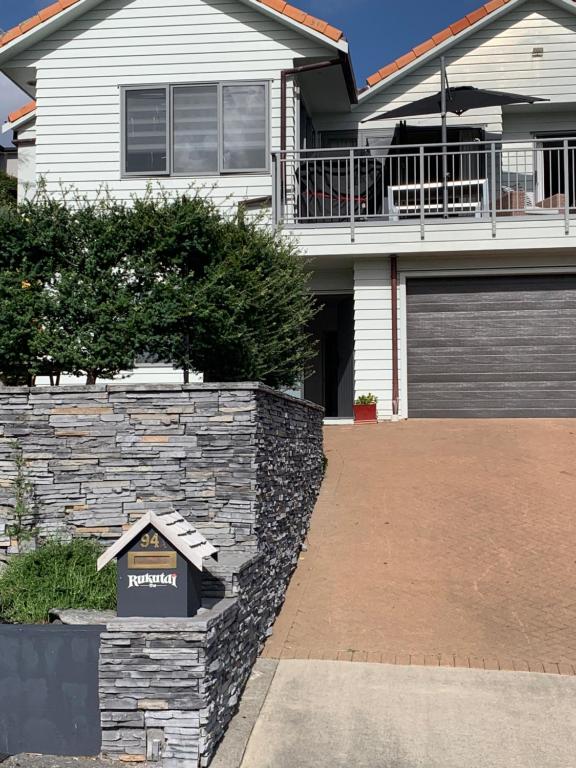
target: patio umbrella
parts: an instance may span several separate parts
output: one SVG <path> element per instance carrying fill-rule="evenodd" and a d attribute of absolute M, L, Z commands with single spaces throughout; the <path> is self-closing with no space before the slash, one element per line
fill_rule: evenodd
<path fill-rule="evenodd" d="M 548 99 L 505 92 L 482 89 L 471 86 L 464 86 L 451 88 L 448 83 L 445 58 L 441 58 L 441 74 L 442 84 L 440 92 L 369 119 L 362 122 L 369 122 L 381 120 L 423 115 L 440 114 L 442 118 L 442 142 L 444 186 L 444 213 L 447 213 L 447 114 L 450 112 L 460 116 L 468 110 L 488 107 L 549 101 Z"/>

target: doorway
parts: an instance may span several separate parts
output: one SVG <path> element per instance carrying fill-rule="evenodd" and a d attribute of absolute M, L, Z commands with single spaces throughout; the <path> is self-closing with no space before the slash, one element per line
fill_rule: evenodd
<path fill-rule="evenodd" d="M 311 364 L 311 372 L 304 384 L 304 392 L 305 398 L 324 407 L 326 418 L 353 418 L 354 381 L 353 370 L 354 341 L 354 310 L 353 295 L 337 294 L 317 297 L 322 308 L 311 324 L 310 331 L 317 342 L 317 353 Z"/>
<path fill-rule="evenodd" d="M 538 198 L 543 208 L 549 207 L 556 209 L 562 206 L 561 196 L 567 195 L 569 207 L 572 211 L 576 206 L 576 137 L 572 134 L 567 136 L 568 140 L 568 147 L 567 170 L 565 164 L 564 139 L 551 140 L 545 135 L 540 135 L 539 139 L 548 139 L 541 143 L 539 168 Z"/>

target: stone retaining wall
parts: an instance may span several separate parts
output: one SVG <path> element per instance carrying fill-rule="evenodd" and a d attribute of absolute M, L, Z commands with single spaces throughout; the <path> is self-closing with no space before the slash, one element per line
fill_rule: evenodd
<path fill-rule="evenodd" d="M 88 387 L 0 388 L 0 562 L 18 551 L 18 542 L 7 535 L 13 508 L 14 451 L 21 449 L 27 465 L 27 474 L 34 487 L 35 520 L 27 522 L 43 537 L 95 537 L 109 544 L 146 510 L 176 509 L 194 524 L 222 553 L 208 589 L 214 595 L 233 594 L 233 580 L 239 565 L 265 545 L 272 528 L 262 524 L 262 515 L 288 514 L 292 521 L 285 534 L 289 539 L 302 533 L 297 509 L 308 506 L 317 491 L 320 472 L 322 410 L 258 385 L 111 385 Z"/>
<path fill-rule="evenodd" d="M 258 385 L 194 385 L 65 387 L 46 390 L 0 389 L 0 544 L 5 556 L 17 551 L 17 543 L 4 535 L 12 517 L 15 439 L 27 463 L 27 475 L 34 486 L 39 536 L 92 536 L 109 543 L 145 511 L 176 508 L 220 549 L 218 563 L 211 564 L 203 583 L 204 609 L 197 617 L 185 620 L 157 620 L 115 619 L 102 636 L 100 662 L 100 704 L 104 755 L 132 762 L 151 760 L 166 768 L 196 768 L 207 765 L 233 714 L 251 669 L 274 621 L 302 546 L 323 475 L 322 410 Z"/>

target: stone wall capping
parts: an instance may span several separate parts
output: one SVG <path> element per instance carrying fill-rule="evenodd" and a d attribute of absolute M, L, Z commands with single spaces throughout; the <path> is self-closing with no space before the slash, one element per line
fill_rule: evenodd
<path fill-rule="evenodd" d="M 107 624 L 107 631 L 110 635 L 121 632 L 146 633 L 173 633 L 206 632 L 225 617 L 234 615 L 238 609 L 237 599 L 229 598 L 202 602 L 206 606 L 198 615 L 188 618 L 141 618 L 137 617 L 112 619 Z"/>
<path fill-rule="evenodd" d="M 128 393 L 161 392 L 172 394 L 182 392 L 231 392 L 235 391 L 260 392 L 270 393 L 287 402 L 305 403 L 308 407 L 321 412 L 325 411 L 322 407 L 309 401 L 302 400 L 258 382 L 226 382 L 220 383 L 162 384 L 145 384 L 101 383 L 89 386 L 85 385 L 63 385 L 56 387 L 28 387 L 24 386 L 12 387 L 0 386 L 0 399 L 10 395 L 29 396 L 41 399 L 49 399 L 55 395 L 84 394 L 93 396 L 118 393 Z"/>

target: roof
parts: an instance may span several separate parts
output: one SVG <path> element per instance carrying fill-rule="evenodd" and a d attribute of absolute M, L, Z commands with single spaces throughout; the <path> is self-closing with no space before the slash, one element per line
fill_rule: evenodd
<path fill-rule="evenodd" d="M 490 0 L 486 4 L 455 22 L 448 27 L 414 48 L 366 79 L 370 88 L 375 86 L 384 80 L 447 41 L 479 23 L 488 16 L 514 0 Z"/>
<path fill-rule="evenodd" d="M 32 100 L 24 106 L 13 112 L 8 115 L 8 122 L 13 123 L 35 111 L 36 107 L 36 101 Z"/>
<path fill-rule="evenodd" d="M 97 567 L 99 572 L 112 560 L 121 554 L 123 550 L 147 528 L 151 526 L 159 533 L 188 561 L 200 570 L 203 570 L 203 559 L 217 554 L 217 549 L 212 545 L 188 522 L 176 511 L 160 515 L 150 511 L 145 514 L 110 547 L 99 557 Z"/>
<path fill-rule="evenodd" d="M 262 5 L 267 7 L 294 21 L 303 25 L 335 42 L 341 41 L 345 34 L 328 23 L 309 14 L 281 0 L 254 0 Z M 35 15 L 4 33 L 0 38 L 0 48 L 10 43 L 41 24 L 58 15 L 67 9 L 81 2 L 81 0 L 59 0 L 42 9 Z"/>

